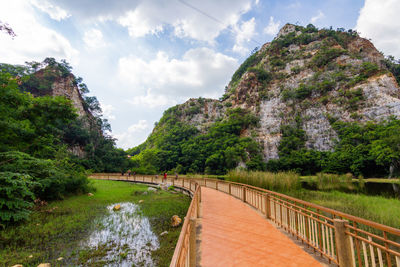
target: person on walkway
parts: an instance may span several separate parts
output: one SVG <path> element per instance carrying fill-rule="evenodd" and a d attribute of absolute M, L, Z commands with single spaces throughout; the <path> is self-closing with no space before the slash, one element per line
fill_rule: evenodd
<path fill-rule="evenodd" d="M 164 176 L 163 183 L 165 181 L 166 183 L 167 178 L 167 174 L 168 173 L 164 172 Z"/>
<path fill-rule="evenodd" d="M 176 171 L 175 173 L 175 180 L 179 179 L 178 178 L 178 175 Z"/>
<path fill-rule="evenodd" d="M 131 170 L 130 169 L 127 171 L 128 173 L 129 178 L 131 175 Z"/>

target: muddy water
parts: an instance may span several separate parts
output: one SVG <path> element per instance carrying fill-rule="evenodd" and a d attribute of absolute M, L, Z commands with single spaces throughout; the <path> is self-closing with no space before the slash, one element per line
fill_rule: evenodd
<path fill-rule="evenodd" d="M 122 203 L 116 203 L 107 207 L 108 211 L 108 215 L 103 218 L 98 222 L 95 230 L 90 234 L 89 238 L 81 243 L 82 247 L 95 249 L 103 245 L 107 251 L 106 255 L 100 260 L 107 262 L 106 266 L 155 266 L 151 256 L 151 252 L 159 248 L 159 242 L 157 236 L 152 232 L 148 218 L 139 215 L 139 206 L 133 203 L 126 202 Z M 118 204 L 122 205 L 120 211 L 113 211 L 113 207 Z"/>

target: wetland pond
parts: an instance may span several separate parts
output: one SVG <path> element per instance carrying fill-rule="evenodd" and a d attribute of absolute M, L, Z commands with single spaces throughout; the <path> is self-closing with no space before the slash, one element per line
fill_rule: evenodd
<path fill-rule="evenodd" d="M 95 260 L 105 263 L 105 266 L 119 266 L 123 267 L 138 266 L 155 266 L 152 256 L 152 251 L 157 250 L 160 246 L 158 238 L 152 229 L 148 218 L 140 214 L 140 207 L 136 204 L 127 202 L 117 203 L 107 206 L 108 214 L 102 218 L 95 222 L 96 227 L 94 231 L 90 233 L 89 237 L 81 243 L 83 249 L 103 250 L 101 258 Z M 120 205 L 120 210 L 113 210 L 115 205 Z"/>

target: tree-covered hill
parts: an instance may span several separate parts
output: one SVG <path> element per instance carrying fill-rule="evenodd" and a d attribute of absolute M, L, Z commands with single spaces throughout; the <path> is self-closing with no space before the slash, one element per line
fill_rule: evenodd
<path fill-rule="evenodd" d="M 237 167 L 270 171 L 294 170 L 303 174 L 312 174 L 320 171 L 368 176 L 383 176 L 398 170 L 400 158 L 400 144 L 398 137 L 400 112 L 399 63 L 392 57 L 385 58 L 369 40 L 359 37 L 356 31 L 340 29 L 318 29 L 311 24 L 306 27 L 287 24 L 280 31 L 276 38 L 255 51 L 243 63 L 233 75 L 221 99 L 190 99 L 185 103 L 168 109 L 144 143 L 128 151 L 138 172 L 150 173 L 163 171 L 220 174 Z"/>
<path fill-rule="evenodd" d="M 31 206 L 34 199 L 48 200 L 62 198 L 66 195 L 88 191 L 87 169 L 97 172 L 118 172 L 127 167 L 128 162 L 125 151 L 116 148 L 114 139 L 106 133 L 111 128 L 106 120 L 102 119 L 101 112 L 97 99 L 92 96 L 85 96 L 89 92 L 81 79 L 76 79 L 71 72 L 71 68 L 65 61 L 58 63 L 53 59 L 49 58 L 41 63 L 32 62 L 24 66 L 16 66 L 5 64 L 0 64 L 0 225 L 26 218 L 27 214 L 27 208 Z M 71 99 L 61 93 L 54 93 L 59 83 L 67 80 L 72 83 L 62 88 L 79 88 L 78 101 L 82 107 L 83 112 L 77 108 L 77 99 Z"/>

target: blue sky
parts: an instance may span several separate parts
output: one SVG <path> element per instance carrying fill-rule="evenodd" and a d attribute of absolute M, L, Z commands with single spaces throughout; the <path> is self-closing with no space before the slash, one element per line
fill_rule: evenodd
<path fill-rule="evenodd" d="M 176 104 L 182 103 L 192 97 L 206 97 L 219 98 L 233 73 L 254 48 L 272 40 L 280 28 L 286 23 L 305 25 L 312 23 L 318 27 L 356 29 L 364 36 L 371 39 L 378 48 L 386 54 L 400 58 L 400 23 L 396 16 L 400 13 L 400 0 L 306 0 L 218 0 L 120 0 L 116 1 L 98 0 L 0 0 L 0 21 L 8 23 L 18 35 L 13 39 L 0 32 L 0 62 L 18 64 L 33 60 L 41 61 L 46 57 L 65 59 L 72 65 L 74 74 L 83 78 L 92 94 L 97 96 L 102 106 L 104 115 L 110 121 L 118 146 L 125 148 L 133 147 L 143 142 L 150 133 L 155 122 L 160 119 L 164 110 Z"/>

